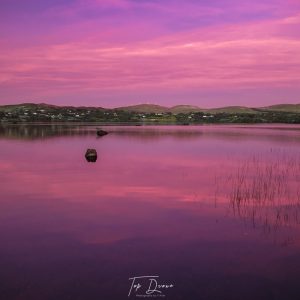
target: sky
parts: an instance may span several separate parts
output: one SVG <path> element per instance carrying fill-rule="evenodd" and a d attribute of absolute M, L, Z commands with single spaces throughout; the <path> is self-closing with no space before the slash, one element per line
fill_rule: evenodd
<path fill-rule="evenodd" d="M 0 0 L 0 104 L 7 104 L 27 102 L 48 103 L 62 105 L 87 105 L 110 107 L 147 103 L 169 106 L 181 104 L 189 104 L 204 107 L 218 107 L 232 105 L 262 106 L 280 103 L 300 103 L 300 0 L 25 0 Z"/>

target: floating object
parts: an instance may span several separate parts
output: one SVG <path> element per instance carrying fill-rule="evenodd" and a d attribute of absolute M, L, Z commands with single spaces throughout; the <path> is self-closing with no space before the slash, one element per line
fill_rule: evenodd
<path fill-rule="evenodd" d="M 96 162 L 97 160 L 97 151 L 94 149 L 87 149 L 85 156 L 86 160 L 89 162 Z"/>
<path fill-rule="evenodd" d="M 97 136 L 103 136 L 108 134 L 109 133 L 101 129 L 97 129 Z"/>

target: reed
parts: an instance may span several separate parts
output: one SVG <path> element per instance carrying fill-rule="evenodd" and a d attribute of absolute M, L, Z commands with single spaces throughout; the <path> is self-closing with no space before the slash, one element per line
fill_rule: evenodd
<path fill-rule="evenodd" d="M 224 189 L 228 193 L 224 196 L 228 199 L 231 210 L 233 214 L 252 224 L 253 227 L 261 226 L 266 233 L 277 231 L 284 226 L 290 226 L 299 225 L 300 219 L 300 189 L 299 185 L 300 173 L 300 153 L 287 150 L 277 150 L 271 149 L 267 153 L 261 154 L 256 154 L 242 161 L 238 162 L 236 167 L 225 179 L 223 183 Z"/>

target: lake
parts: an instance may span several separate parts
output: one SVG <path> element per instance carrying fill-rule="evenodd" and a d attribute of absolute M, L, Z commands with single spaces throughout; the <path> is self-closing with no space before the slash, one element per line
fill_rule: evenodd
<path fill-rule="evenodd" d="M 102 137 L 96 136 L 96 126 L 64 125 L 0 125 L 0 184 L 1 188 L 0 211 L 0 299 L 53 300 L 82 300 L 158 298 L 191 300 L 196 299 L 290 299 L 300 299 L 300 188 L 300 126 L 284 125 L 174 126 L 102 126 L 109 134 Z M 84 155 L 89 148 L 97 150 L 97 162 L 88 162 Z"/>

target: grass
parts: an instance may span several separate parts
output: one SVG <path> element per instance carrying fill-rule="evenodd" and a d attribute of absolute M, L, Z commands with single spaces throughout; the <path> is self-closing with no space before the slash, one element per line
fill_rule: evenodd
<path fill-rule="evenodd" d="M 250 222 L 253 227 L 262 227 L 265 233 L 277 232 L 281 227 L 291 227 L 300 224 L 300 188 L 298 184 L 300 177 L 300 156 L 298 152 L 284 151 L 272 149 L 264 155 L 254 155 L 239 163 L 232 173 L 227 176 L 224 183 L 228 188 L 228 193 L 225 197 L 228 199 L 231 210 L 235 216 L 238 216 L 248 223 Z"/>

